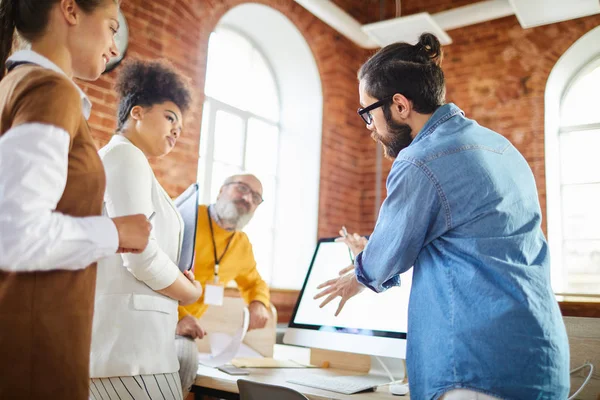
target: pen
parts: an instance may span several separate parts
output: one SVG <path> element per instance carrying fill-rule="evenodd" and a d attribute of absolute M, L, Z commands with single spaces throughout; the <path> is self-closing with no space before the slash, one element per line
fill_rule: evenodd
<path fill-rule="evenodd" d="M 148 221 L 151 221 L 152 220 L 156 213 L 154 210 L 151 215 L 148 217 Z"/>
<path fill-rule="evenodd" d="M 342 226 L 342 231 L 344 238 L 348 238 L 348 234 L 347 230 L 345 226 Z M 353 256 L 351 248 L 348 245 L 348 249 L 351 261 L 354 265 L 354 256 Z"/>

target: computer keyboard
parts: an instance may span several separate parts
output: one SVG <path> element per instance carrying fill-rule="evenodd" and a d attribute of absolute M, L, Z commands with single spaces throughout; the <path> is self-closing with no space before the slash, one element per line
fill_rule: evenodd
<path fill-rule="evenodd" d="M 311 374 L 307 374 L 287 380 L 287 382 L 315 388 L 331 391 L 348 395 L 368 390 L 371 390 L 380 385 L 391 383 L 387 377 L 372 375 L 342 376 L 326 376 Z"/>

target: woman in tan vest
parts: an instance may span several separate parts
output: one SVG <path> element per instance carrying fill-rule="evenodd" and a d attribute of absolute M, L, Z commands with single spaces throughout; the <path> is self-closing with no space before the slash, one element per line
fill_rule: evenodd
<path fill-rule="evenodd" d="M 147 246 L 151 225 L 143 214 L 111 218 L 101 216 L 106 175 L 86 121 L 90 114 L 91 103 L 71 79 L 95 80 L 99 77 L 109 59 L 117 54 L 113 38 L 118 28 L 116 0 L 0 0 L 0 79 L 0 146 L 0 399 L 87 399 L 89 394 L 89 359 L 97 260 L 118 252 L 142 252 Z M 30 43 L 31 50 L 17 52 L 8 59 L 15 29 Z"/>

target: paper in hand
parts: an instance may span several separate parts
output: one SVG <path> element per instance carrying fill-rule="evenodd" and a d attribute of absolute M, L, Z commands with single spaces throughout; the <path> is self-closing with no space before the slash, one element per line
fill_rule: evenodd
<path fill-rule="evenodd" d="M 207 336 L 210 342 L 211 348 L 211 355 L 206 358 L 200 358 L 199 363 L 211 367 L 217 367 L 228 363 L 236 356 L 248 329 L 249 323 L 249 312 L 247 308 L 244 308 L 243 322 L 241 327 L 232 335 L 217 332 L 211 333 Z"/>

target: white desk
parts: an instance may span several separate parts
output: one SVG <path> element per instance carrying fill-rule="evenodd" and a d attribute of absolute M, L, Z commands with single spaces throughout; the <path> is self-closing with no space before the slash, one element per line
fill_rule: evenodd
<path fill-rule="evenodd" d="M 331 376 L 340 375 L 358 375 L 359 373 L 345 370 L 328 368 L 295 369 L 283 368 L 248 368 L 250 374 L 245 376 L 232 376 L 213 368 L 201 366 L 192 389 L 196 400 L 203 400 L 205 395 L 219 398 L 235 400 L 239 399 L 239 393 L 236 380 L 243 379 L 288 387 L 300 392 L 312 400 L 409 400 L 409 396 L 396 396 L 389 394 L 387 385 L 380 387 L 374 392 L 368 392 L 351 395 L 347 395 L 290 383 L 286 381 L 298 374 L 306 374 L 311 373 Z M 309 349 L 304 349 L 288 346 L 276 345 L 274 358 L 283 359 L 292 359 L 299 362 L 307 363 Z"/>

